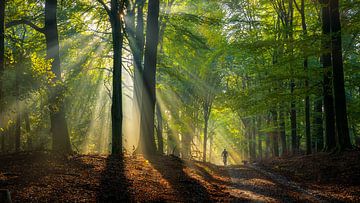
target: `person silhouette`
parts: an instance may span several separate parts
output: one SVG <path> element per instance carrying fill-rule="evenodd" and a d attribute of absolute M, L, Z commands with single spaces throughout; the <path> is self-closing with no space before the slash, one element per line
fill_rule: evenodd
<path fill-rule="evenodd" d="M 227 165 L 227 161 L 228 153 L 226 149 L 224 149 L 222 153 L 222 154 L 224 165 L 225 167 Z"/>

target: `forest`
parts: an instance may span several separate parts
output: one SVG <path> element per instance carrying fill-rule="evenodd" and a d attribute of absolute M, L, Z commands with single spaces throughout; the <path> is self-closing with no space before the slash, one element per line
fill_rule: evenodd
<path fill-rule="evenodd" d="M 0 203 L 25 202 L 253 202 L 360 202 L 360 0 L 82 0 L 0 0 Z"/>

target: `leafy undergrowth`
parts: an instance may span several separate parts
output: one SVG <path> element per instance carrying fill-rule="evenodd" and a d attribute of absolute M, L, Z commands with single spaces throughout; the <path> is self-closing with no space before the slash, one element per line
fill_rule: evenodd
<path fill-rule="evenodd" d="M 360 191 L 360 151 L 348 151 L 340 154 L 319 153 L 311 155 L 279 158 L 274 158 L 257 163 L 260 167 L 272 172 L 280 174 L 305 186 L 313 190 L 317 190 L 322 192 L 324 196 L 346 201 L 359 201 Z"/>
<path fill-rule="evenodd" d="M 132 156 L 126 155 L 125 158 L 94 155 L 78 155 L 67 157 L 57 157 L 45 152 L 33 152 L 0 156 L 0 189 L 9 189 L 14 202 L 122 202 L 126 201 L 135 202 L 163 201 L 170 202 L 218 202 L 241 201 L 282 202 L 296 202 L 300 201 L 315 202 L 319 199 L 313 196 L 279 183 L 251 168 L 246 166 L 217 166 L 212 164 L 193 161 L 185 161 L 173 156 L 158 156 L 146 159 L 140 155 Z M 329 200 L 349 200 L 341 197 L 334 197 Z"/>

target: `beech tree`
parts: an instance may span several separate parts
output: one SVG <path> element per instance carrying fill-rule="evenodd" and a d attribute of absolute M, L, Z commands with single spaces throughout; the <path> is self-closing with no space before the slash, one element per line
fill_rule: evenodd
<path fill-rule="evenodd" d="M 144 86 L 142 92 L 141 120 L 141 128 L 140 139 L 143 139 L 140 143 L 140 148 L 145 154 L 150 155 L 155 153 L 156 149 L 154 131 L 155 101 L 156 103 L 155 86 L 156 81 L 155 77 L 156 75 L 157 53 L 157 48 L 159 37 L 159 14 L 160 4 L 159 0 L 149 0 L 148 6 L 148 10 L 146 32 L 146 36 L 144 66 L 143 76 Z"/>

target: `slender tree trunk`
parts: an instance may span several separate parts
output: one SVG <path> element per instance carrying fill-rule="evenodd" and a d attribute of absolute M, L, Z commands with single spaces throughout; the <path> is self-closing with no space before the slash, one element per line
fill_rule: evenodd
<path fill-rule="evenodd" d="M 0 128 L 4 128 L 3 123 L 4 123 L 3 120 L 3 97 L 4 99 L 3 91 L 3 87 L 2 85 L 4 69 L 5 61 L 4 63 L 5 57 L 5 6 L 6 0 L 0 0 Z M 3 131 L 0 130 L 1 146 L 1 150 L 4 151 L 4 139 L 4 135 Z"/>
<path fill-rule="evenodd" d="M 143 10 L 144 8 L 145 0 L 135 0 L 135 8 L 133 8 L 129 5 L 127 5 L 127 15 L 125 19 L 126 29 L 129 41 L 129 45 L 133 56 L 134 66 L 134 77 L 133 82 L 134 86 L 133 91 L 133 102 L 134 120 L 140 127 L 141 123 L 141 117 L 140 113 L 142 108 L 142 90 L 144 85 L 142 77 L 143 73 L 143 68 L 144 46 L 144 19 L 143 21 L 144 15 Z M 137 136 L 141 134 L 141 128 L 139 128 L 134 132 Z M 140 150 L 141 143 L 141 139 L 139 137 L 138 145 L 136 151 Z M 135 10 L 136 8 L 136 19 L 135 16 Z M 135 23 L 135 18 L 136 20 L 136 26 Z M 128 3 L 130 1 L 125 1 Z"/>
<path fill-rule="evenodd" d="M 259 160 L 262 160 L 263 155 L 261 154 L 263 154 L 262 149 L 262 137 L 259 133 L 258 135 L 258 151 L 259 157 L 258 155 Z"/>
<path fill-rule="evenodd" d="M 265 145 L 266 143 L 265 157 L 266 159 L 270 157 L 270 141 L 271 133 L 268 133 L 266 136 Z"/>
<path fill-rule="evenodd" d="M 288 154 L 287 153 L 287 147 L 286 138 L 285 123 L 284 112 L 282 107 L 279 112 L 279 119 L 280 135 L 282 151 L 282 155 Z"/>
<path fill-rule="evenodd" d="M 15 151 L 18 152 L 20 151 L 21 135 L 21 121 L 20 112 L 17 112 L 15 126 Z M 20 106 L 17 104 L 18 108 Z M 16 102 L 18 103 L 18 101 Z"/>
<path fill-rule="evenodd" d="M 273 156 L 278 157 L 279 155 L 279 151 L 278 136 L 279 132 L 278 128 L 277 113 L 277 112 L 273 110 L 271 113 L 271 117 L 273 122 L 273 125 L 275 129 L 273 130 L 271 134 L 272 138 L 272 146 L 273 144 L 272 148 Z"/>
<path fill-rule="evenodd" d="M 1 152 L 4 152 L 5 150 L 5 134 L 6 133 L 2 132 L 1 135 L 0 139 L 1 137 Z"/>
<path fill-rule="evenodd" d="M 144 16 L 143 12 L 145 1 L 146 0 L 136 0 L 136 5 L 137 13 L 136 17 L 135 40 L 135 46 L 133 51 L 134 63 L 134 90 L 133 94 L 136 114 L 137 123 L 140 125 L 140 112 L 142 100 L 141 98 L 142 96 L 141 94 L 143 86 L 143 82 L 142 78 L 143 68 L 144 45 L 144 19 L 143 21 Z"/>
<path fill-rule="evenodd" d="M 256 122 L 255 118 L 253 118 L 252 127 L 252 139 L 251 137 L 252 143 L 252 151 L 253 157 L 252 157 L 255 162 L 256 158 Z"/>
<path fill-rule="evenodd" d="M 258 118 L 257 126 L 258 142 L 258 156 L 259 160 L 262 160 L 263 155 L 262 144 L 262 135 L 260 131 L 261 127 L 261 117 Z"/>
<path fill-rule="evenodd" d="M 322 108 L 323 108 L 322 101 L 321 99 L 316 99 L 314 102 L 314 122 L 313 120 L 314 126 L 314 130 L 313 134 L 316 138 L 316 147 L 318 152 L 323 150 L 324 146 L 323 129 L 323 122 L 322 113 L 323 115 Z"/>
<path fill-rule="evenodd" d="M 145 154 L 150 155 L 156 153 L 156 148 L 154 136 L 154 116 L 156 96 L 155 93 L 156 74 L 157 52 L 157 48 L 159 36 L 159 0 L 149 0 L 148 7 L 147 25 L 146 32 L 145 56 L 144 65 L 144 70 L 143 74 L 144 86 L 142 93 L 142 99 L 141 132 L 140 139 L 143 139 L 142 143 L 142 150 Z"/>
<path fill-rule="evenodd" d="M 207 138 L 208 128 L 208 124 L 209 116 L 208 118 L 207 113 L 205 113 L 207 110 L 204 109 L 204 135 L 203 148 L 203 162 L 206 162 L 206 158 L 207 146 Z"/>
<path fill-rule="evenodd" d="M 113 50 L 113 85 L 112 104 L 111 108 L 112 128 L 112 154 L 122 154 L 122 123 L 123 119 L 122 110 L 122 51 L 123 42 L 122 25 L 121 15 L 123 6 L 119 0 L 111 0 L 111 5 L 110 18 L 112 30 Z"/>
<path fill-rule="evenodd" d="M 297 124 L 297 122 L 296 102 L 294 98 L 292 98 L 290 106 L 291 106 L 290 113 L 291 132 L 292 152 L 294 154 L 296 154 L 298 150 L 297 146 L 298 146 Z M 293 0 L 289 0 L 289 10 L 288 8 L 289 15 L 287 19 L 288 37 L 290 41 L 289 50 L 291 58 L 291 61 L 293 61 L 293 44 L 292 46 L 293 40 Z M 295 88 L 295 83 L 294 79 L 290 79 L 290 91 L 292 96 L 293 97 Z M 290 67 L 292 71 L 293 69 L 293 65 L 291 62 Z"/>
<path fill-rule="evenodd" d="M 331 47 L 330 44 L 330 19 L 329 0 L 319 0 L 322 6 L 321 10 L 322 22 L 322 33 L 323 35 L 321 45 L 322 43 L 322 63 L 324 71 L 323 86 L 323 96 L 324 106 L 325 128 L 325 134 L 326 142 L 325 151 L 329 151 L 333 150 L 336 146 L 335 129 L 335 117 L 333 97 L 331 78 L 332 76 L 331 65 L 331 54 L 329 51 Z"/>
<path fill-rule="evenodd" d="M 339 0 L 330 0 L 331 32 L 332 57 L 333 73 L 333 78 L 334 98 L 336 126 L 338 135 L 339 143 L 341 149 L 351 149 L 352 147 L 350 139 L 348 123 L 347 114 L 346 98 L 345 89 L 344 78 L 343 61 L 342 54 L 341 27 L 339 9 Z"/>
<path fill-rule="evenodd" d="M 157 124 L 157 133 L 158 147 L 157 149 L 159 154 L 163 154 L 164 153 L 163 146 L 163 120 L 159 104 L 157 102 L 156 104 L 156 108 Z"/>
<path fill-rule="evenodd" d="M 32 143 L 31 130 L 31 126 L 30 122 L 29 113 L 27 109 L 24 114 L 25 126 L 27 134 L 27 146 L 28 150 L 32 150 Z"/>
<path fill-rule="evenodd" d="M 212 132 L 210 135 L 209 151 L 209 162 L 212 162 L 213 146 L 214 135 Z"/>
<path fill-rule="evenodd" d="M 306 147 L 306 154 L 311 154 L 311 133 L 310 114 L 310 99 L 308 91 L 309 93 L 308 64 L 308 57 L 307 57 L 305 52 L 303 53 L 304 57 L 303 66 L 306 73 L 305 86 L 306 91 L 305 102 L 305 127 Z M 305 4 L 304 0 L 301 0 L 301 7 L 299 8 L 298 9 L 300 13 L 301 17 L 301 23 L 304 37 L 307 37 L 307 29 L 305 13 Z"/>
<path fill-rule="evenodd" d="M 297 154 L 298 150 L 297 148 L 298 144 L 297 127 L 297 118 L 296 105 L 294 100 L 292 101 L 291 102 L 290 118 L 291 126 L 291 136 L 292 152 L 293 154 Z M 291 92 L 295 91 L 294 90 L 294 83 L 292 83 L 291 86 Z"/>
<path fill-rule="evenodd" d="M 21 121 L 20 102 L 20 84 L 19 72 L 20 64 L 17 65 L 15 72 L 16 70 L 15 83 L 16 106 L 17 110 L 16 112 L 15 131 L 15 151 L 18 152 L 20 151 L 21 137 Z M 22 60 L 22 56 L 18 59 L 21 61 Z"/>
<path fill-rule="evenodd" d="M 49 97 L 50 103 L 50 109 L 51 131 L 53 138 L 53 151 L 68 153 L 72 151 L 68 131 L 67 122 L 66 124 L 65 114 L 63 88 L 59 85 L 57 83 L 55 87 L 50 87 L 50 93 Z M 60 59 L 59 48 L 59 44 L 57 22 L 57 0 L 45 0 L 45 33 L 47 52 L 47 59 L 52 59 L 52 71 L 55 75 L 53 82 L 56 83 L 61 81 Z"/>

